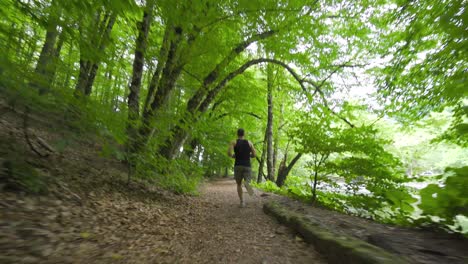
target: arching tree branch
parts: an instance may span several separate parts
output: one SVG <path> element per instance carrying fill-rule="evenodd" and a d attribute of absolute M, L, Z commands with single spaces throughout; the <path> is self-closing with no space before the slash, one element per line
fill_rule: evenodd
<path fill-rule="evenodd" d="M 230 73 L 220 82 L 214 88 L 210 90 L 198 109 L 202 113 L 206 111 L 209 106 L 216 96 L 227 83 L 231 80 L 237 76 L 241 74 L 251 66 L 263 63 L 271 63 L 279 65 L 288 71 L 299 84 L 310 102 L 313 102 L 313 97 L 307 89 L 305 83 L 311 84 L 315 90 L 314 95 L 317 91 L 319 93 L 324 105 L 331 113 L 339 118 L 349 125 L 349 126 L 354 127 L 352 123 L 332 110 L 328 105 L 327 101 L 323 92 L 320 86 L 311 81 L 303 79 L 297 74 L 295 70 L 285 63 L 281 61 L 275 59 L 265 58 L 260 58 L 258 59 L 251 60 L 245 63 L 236 70 Z"/>
<path fill-rule="evenodd" d="M 269 37 L 274 35 L 277 32 L 273 30 L 270 30 L 253 36 L 235 46 L 231 51 L 222 61 L 217 64 L 214 68 L 203 80 L 202 85 L 197 91 L 190 99 L 187 105 L 187 109 L 189 113 L 193 113 L 195 109 L 199 107 L 201 101 L 208 91 L 209 87 L 217 80 L 221 71 L 231 62 L 243 51 L 252 43 Z"/>
<path fill-rule="evenodd" d="M 256 118 L 256 119 L 260 119 L 261 121 L 262 117 L 252 112 L 240 111 L 236 112 L 239 113 L 240 113 L 244 114 L 249 115 Z M 214 119 L 217 120 L 218 120 L 227 116 L 231 115 L 233 113 L 222 113 L 224 114 L 219 115 Z"/>

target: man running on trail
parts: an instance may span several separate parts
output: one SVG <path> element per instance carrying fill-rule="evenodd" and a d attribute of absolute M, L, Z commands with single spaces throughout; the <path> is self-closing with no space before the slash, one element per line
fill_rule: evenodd
<path fill-rule="evenodd" d="M 240 207 L 245 207 L 245 201 L 243 200 L 242 181 L 243 179 L 246 188 L 250 196 L 254 195 L 253 194 L 253 190 L 250 185 L 251 175 L 251 165 L 250 158 L 256 157 L 256 152 L 254 148 L 252 143 L 244 138 L 245 131 L 240 127 L 237 132 L 238 139 L 229 145 L 228 154 L 230 157 L 235 158 L 234 172 L 234 176 L 237 184 L 237 191 L 239 196 L 240 202 Z"/>

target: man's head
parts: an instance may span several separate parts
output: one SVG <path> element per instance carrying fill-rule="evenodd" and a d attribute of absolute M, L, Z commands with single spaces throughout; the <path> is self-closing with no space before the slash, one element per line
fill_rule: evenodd
<path fill-rule="evenodd" d="M 244 137 L 245 132 L 244 129 L 240 128 L 237 130 L 237 136 L 240 138 Z"/>

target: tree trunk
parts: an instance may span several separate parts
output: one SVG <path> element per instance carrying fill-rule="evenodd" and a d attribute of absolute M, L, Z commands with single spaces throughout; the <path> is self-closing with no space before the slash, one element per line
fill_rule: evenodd
<path fill-rule="evenodd" d="M 314 183 L 312 187 L 312 203 L 314 204 L 316 201 L 316 189 L 318 178 L 318 176 L 319 170 L 322 164 L 328 159 L 329 155 L 330 154 L 314 154 Z M 320 159 L 318 159 L 318 155 L 320 155 Z"/>
<path fill-rule="evenodd" d="M 147 42 L 150 26 L 154 1 L 148 1 L 146 10 L 144 12 L 142 21 L 138 23 L 139 32 L 136 42 L 135 57 L 134 57 L 132 78 L 129 90 L 130 90 L 128 97 L 128 116 L 129 122 L 134 122 L 138 120 L 140 111 L 139 106 L 140 91 L 142 79 L 145 55 L 147 46 Z"/>
<path fill-rule="evenodd" d="M 73 42 L 71 42 L 69 47 L 67 57 L 69 58 L 68 60 L 66 73 L 64 79 L 64 83 L 63 81 L 62 87 L 65 89 L 69 88 L 70 81 L 71 79 L 73 64 L 71 57 L 73 50 Z"/>
<path fill-rule="evenodd" d="M 76 86 L 75 87 L 75 96 L 80 96 L 85 95 L 85 89 L 87 82 L 90 65 L 89 61 L 83 60 L 85 59 L 80 59 L 79 63 L 80 67 L 79 74 Z"/>
<path fill-rule="evenodd" d="M 136 45 L 133 66 L 132 78 L 129 90 L 130 90 L 128 97 L 128 115 L 127 134 L 128 138 L 127 145 L 127 150 L 128 154 L 135 154 L 135 150 L 137 139 L 137 127 L 136 123 L 139 118 L 139 98 L 144 64 L 144 60 L 146 52 L 148 36 L 151 24 L 154 2 L 153 0 L 149 0 L 141 22 L 138 23 L 138 28 L 139 30 Z M 129 159 L 129 172 L 134 171 L 136 163 L 133 159 Z M 129 181 L 131 176 L 129 173 Z"/>
<path fill-rule="evenodd" d="M 196 153 L 195 152 L 196 149 L 199 144 L 199 142 L 197 138 L 192 138 L 190 141 L 190 147 L 185 149 L 184 148 L 184 152 L 187 158 L 192 159 Z"/>
<path fill-rule="evenodd" d="M 143 116 L 144 118 L 150 114 L 151 110 L 150 106 L 154 98 L 154 93 L 158 88 L 159 81 L 167 59 L 169 49 L 171 34 L 170 26 L 166 26 L 164 35 L 158 58 L 157 57 L 158 62 L 155 70 L 151 78 L 151 81 L 149 82 L 148 93 L 147 93 L 143 109 Z"/>
<path fill-rule="evenodd" d="M 107 44 L 110 38 L 110 34 L 111 32 L 116 19 L 116 15 L 114 14 L 108 14 L 106 17 L 109 19 L 103 21 L 103 25 L 105 25 L 104 29 L 102 33 L 103 35 L 100 41 L 98 50 L 98 54 L 103 54 Z M 99 59 L 92 63 L 92 64 L 89 70 L 89 74 L 85 87 L 85 95 L 88 96 L 91 94 L 95 78 L 96 77 L 99 66 L 101 60 Z"/>
<path fill-rule="evenodd" d="M 171 139 L 167 140 L 165 145 L 160 149 L 160 154 L 164 157 L 168 159 L 172 159 L 176 157 L 180 150 L 180 149 L 184 144 L 188 137 L 188 132 L 179 126 L 176 126 L 175 134 L 173 134 Z"/>
<path fill-rule="evenodd" d="M 276 180 L 276 184 L 278 187 L 282 187 L 283 186 L 286 179 L 286 175 L 284 172 L 286 169 L 286 161 L 287 157 L 285 154 L 285 156 L 281 162 L 280 161 L 280 165 L 278 169 L 278 175 Z"/>
<path fill-rule="evenodd" d="M 318 172 L 316 169 L 314 172 L 314 182 L 312 190 L 312 203 L 315 203 L 316 199 L 316 192 L 317 180 Z"/>
<path fill-rule="evenodd" d="M 84 44 L 81 45 L 80 56 L 80 70 L 78 80 L 75 89 L 75 95 L 77 96 L 81 95 L 88 96 L 92 93 L 92 87 L 98 70 L 102 55 L 101 55 L 104 51 L 107 43 L 110 37 L 111 32 L 116 19 L 116 15 L 109 12 L 104 17 L 102 21 L 100 21 L 100 15 L 99 11 L 96 15 L 96 22 L 100 24 L 96 33 L 89 33 L 91 34 L 95 34 L 102 37 L 93 41 L 91 40 L 90 46 L 97 47 L 96 51 L 99 56 L 93 55 L 96 58 L 90 58 L 89 54 L 84 53 L 88 53 L 83 46 Z M 94 26 L 93 24 L 88 27 Z M 90 31 L 90 28 L 86 29 Z"/>
<path fill-rule="evenodd" d="M 257 179 L 257 183 L 261 183 L 264 176 L 264 166 L 266 154 L 266 145 L 267 139 L 266 141 L 267 135 L 266 131 L 265 131 L 263 144 L 262 145 L 262 152 L 261 157 L 259 161 L 259 166 Z"/>
<path fill-rule="evenodd" d="M 276 174 L 277 163 L 278 159 L 279 147 L 279 140 L 281 132 L 282 125 L 278 125 L 276 131 L 276 133 L 274 133 L 274 138 L 273 143 L 274 141 L 273 152 L 273 174 Z M 277 123 L 277 124 L 281 124 L 283 121 L 283 105 L 281 102 L 280 108 L 280 112 L 279 119 Z"/>
<path fill-rule="evenodd" d="M 25 34 L 23 33 L 19 33 L 18 39 L 19 37 L 18 43 L 23 43 L 18 45 L 23 48 L 17 48 L 17 54 L 23 54 L 19 58 L 20 66 L 21 64 L 24 68 L 28 67 L 32 64 L 34 59 L 34 55 L 38 49 L 37 50 L 38 43 L 35 41 L 27 41 L 23 40 Z M 35 39 L 36 37 L 36 30 L 33 29 L 34 35 L 35 36 L 30 39 Z M 22 29 L 26 30 L 24 27 Z"/>
<path fill-rule="evenodd" d="M 36 78 L 33 83 L 33 87 L 38 89 L 39 94 L 44 94 L 49 90 L 52 79 L 53 73 L 53 67 L 55 51 L 55 47 L 57 40 L 58 35 L 57 24 L 57 19 L 56 14 L 52 13 L 51 14 L 47 23 L 47 29 L 44 44 L 41 51 L 35 70 Z"/>
<path fill-rule="evenodd" d="M 54 50 L 52 63 L 51 68 L 51 74 L 50 81 L 48 85 L 48 87 L 52 86 L 52 85 L 55 80 L 56 75 L 57 71 L 57 67 L 60 61 L 60 53 L 64 44 L 66 35 L 65 32 L 61 32 L 59 36 L 56 48 Z"/>
<path fill-rule="evenodd" d="M 275 175 L 276 173 L 277 162 L 278 156 L 278 149 L 279 151 L 278 143 L 279 139 L 277 135 L 278 131 L 277 133 L 275 133 L 273 141 L 273 155 L 272 168 L 273 166 L 272 174 Z"/>
<path fill-rule="evenodd" d="M 303 155 L 302 153 L 298 153 L 287 166 L 281 166 L 280 164 L 280 169 L 278 170 L 278 174 L 276 183 L 278 187 L 280 187 L 284 185 L 284 183 L 286 180 L 289 173 L 293 167 L 301 157 Z M 286 164 L 286 160 L 283 160 L 282 163 Z"/>
<path fill-rule="evenodd" d="M 274 176 L 273 153 L 273 94 L 272 96 L 273 90 L 273 74 L 271 66 L 267 64 L 267 92 L 268 114 L 266 130 L 267 152 L 266 156 L 267 170 L 267 177 L 270 181 L 274 181 Z"/>
<path fill-rule="evenodd" d="M 152 123 L 154 120 L 158 111 L 167 103 L 170 93 L 174 89 L 176 80 L 179 78 L 183 67 L 180 63 L 180 57 L 182 37 L 182 28 L 177 26 L 167 25 L 165 36 L 160 52 L 163 55 L 167 55 L 164 61 L 160 61 L 152 78 L 145 104 L 145 108 L 143 112 L 142 121 L 139 131 L 140 142 L 138 144 L 138 149 L 144 146 L 149 140 L 155 132 L 156 127 L 152 127 Z"/>

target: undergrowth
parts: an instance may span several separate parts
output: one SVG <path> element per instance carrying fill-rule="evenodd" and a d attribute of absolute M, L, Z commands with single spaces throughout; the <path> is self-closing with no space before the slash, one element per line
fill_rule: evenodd
<path fill-rule="evenodd" d="M 448 210 L 452 207 L 461 208 L 458 210 L 463 210 L 463 205 L 460 201 L 464 194 L 461 190 L 463 184 L 452 184 L 454 190 L 449 194 L 447 192 L 442 195 L 452 195 L 449 197 L 456 197 L 452 198 L 451 205 L 442 205 L 436 204 L 437 200 L 431 196 L 426 194 L 427 190 L 423 190 L 423 199 L 427 199 L 432 198 L 430 206 L 430 210 L 440 210 L 432 215 L 441 215 L 446 214 L 446 219 L 452 219 L 448 222 L 443 220 L 436 221 L 428 215 L 414 215 L 400 211 L 403 209 L 392 206 L 391 202 L 371 195 L 356 194 L 354 195 L 348 195 L 332 192 L 326 192 L 317 190 L 317 199 L 314 203 L 314 205 L 343 213 L 368 219 L 387 224 L 393 224 L 401 226 L 417 227 L 434 230 L 440 230 L 451 233 L 455 232 L 462 234 L 467 237 L 466 227 L 456 215 L 448 215 L 447 211 L 452 212 L 456 210 Z M 312 203 L 312 193 L 310 188 L 301 178 L 290 174 L 284 186 L 280 188 L 274 182 L 270 181 L 259 183 L 252 182 L 253 186 L 266 192 L 274 193 L 292 198 L 310 204 Z M 421 206 L 428 206 L 426 201 L 426 204 Z M 434 190 L 431 194 L 437 192 Z"/>
<path fill-rule="evenodd" d="M 90 98 L 77 98 L 68 90 L 53 89 L 48 94 L 40 96 L 25 83 L 15 86 L 15 89 L 6 89 L 3 82 L 0 89 L 3 95 L 3 100 L 9 110 L 15 112 L 16 118 L 23 118 L 26 110 L 29 116 L 48 124 L 50 130 L 63 135 L 61 140 L 53 144 L 58 153 L 68 148 L 73 148 L 85 139 L 95 143 L 100 149 L 96 154 L 106 158 L 116 159 L 124 163 L 127 159 L 127 154 L 125 150 L 126 138 L 126 126 L 127 114 L 125 108 L 116 109 L 111 106 L 97 102 Z M 168 161 L 152 152 L 148 147 L 144 152 L 137 154 L 138 168 L 134 176 L 142 180 L 146 180 L 163 188 L 179 194 L 197 194 L 197 190 L 202 178 L 203 173 L 199 167 L 184 159 L 176 159 L 172 161 Z M 24 173 L 22 171 L 32 169 L 23 162 L 21 166 L 7 161 L 2 166 L 2 175 L 9 175 L 10 185 L 15 182 L 17 187 L 28 192 L 40 193 L 45 191 L 47 185 L 38 173 Z"/>

